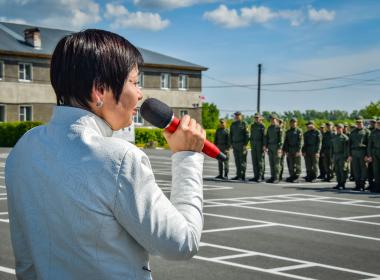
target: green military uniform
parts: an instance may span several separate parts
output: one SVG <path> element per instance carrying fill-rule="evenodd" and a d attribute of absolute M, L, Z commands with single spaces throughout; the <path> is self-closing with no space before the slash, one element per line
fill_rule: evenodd
<path fill-rule="evenodd" d="M 245 180 L 246 167 L 247 163 L 247 146 L 249 139 L 248 131 L 246 122 L 240 120 L 236 120 L 231 124 L 230 131 L 230 142 L 232 146 L 234 155 L 237 173 L 234 179 L 240 179 Z"/>
<path fill-rule="evenodd" d="M 284 144 L 283 146 L 283 150 L 287 155 L 287 163 L 290 177 L 286 179 L 288 182 L 292 182 L 297 181 L 301 173 L 301 157 L 302 139 L 303 137 L 301 128 L 295 127 L 287 130 L 285 134 Z"/>
<path fill-rule="evenodd" d="M 277 152 L 282 149 L 283 143 L 283 132 L 280 126 L 279 125 L 275 125 L 271 124 L 268 128 L 265 139 L 265 145 L 268 150 L 268 153 L 271 173 L 271 177 L 267 182 L 271 183 L 275 182 L 275 183 L 279 181 L 280 167 L 280 165 L 281 155 Z M 277 118 L 276 116 L 272 116 L 272 118 Z"/>
<path fill-rule="evenodd" d="M 350 142 L 350 155 L 352 158 L 352 164 L 355 181 L 356 186 L 355 190 L 364 190 L 365 182 L 367 178 L 367 168 L 365 159 L 367 155 L 368 141 L 370 135 L 370 131 L 364 127 L 360 129 L 357 126 L 351 133 L 349 138 Z M 362 118 L 360 118 L 356 121 L 362 121 Z"/>
<path fill-rule="evenodd" d="M 265 155 L 263 150 L 264 146 L 265 138 L 265 128 L 263 124 L 254 122 L 251 126 L 250 131 L 250 137 L 251 153 L 253 169 L 254 176 L 252 180 L 253 181 L 259 181 L 264 178 L 265 162 Z"/>
<path fill-rule="evenodd" d="M 373 172 L 373 162 L 368 162 L 368 171 L 367 175 L 368 175 L 369 189 L 373 189 L 374 187 L 374 176 L 375 174 Z M 373 119 L 369 122 L 371 122 L 371 126 L 368 128 L 371 133 L 375 130 L 375 127 L 376 121 L 377 120 Z"/>
<path fill-rule="evenodd" d="M 321 157 L 323 164 L 325 175 L 325 181 L 329 181 L 334 177 L 333 172 L 333 162 L 331 156 L 331 151 L 330 153 L 332 140 L 334 138 L 334 134 L 331 130 L 327 130 L 323 135 L 322 138 Z M 331 125 L 333 124 L 329 123 L 325 125 Z"/>
<path fill-rule="evenodd" d="M 372 132 L 369 138 L 368 149 L 368 154 L 372 159 L 372 166 L 374 177 L 374 184 L 370 191 L 379 192 L 380 192 L 380 129 L 376 127 Z M 380 123 L 380 118 L 376 121 Z"/>
<path fill-rule="evenodd" d="M 216 178 L 226 179 L 228 178 L 229 168 L 229 150 L 231 145 L 230 144 L 230 138 L 229 131 L 227 128 L 223 128 L 219 127 L 216 131 L 214 141 L 214 143 L 219 149 L 221 151 L 226 155 L 226 160 L 222 161 L 218 159 L 218 166 L 219 174 Z M 223 169 L 224 171 L 224 177 L 223 174 Z"/>
<path fill-rule="evenodd" d="M 349 154 L 349 137 L 343 133 L 335 135 L 332 139 L 330 149 L 330 154 L 332 158 L 334 163 L 337 182 L 338 183 L 335 189 L 344 189 L 345 185 L 348 175 L 348 168 L 349 164 L 348 160 Z M 340 126 L 343 128 L 343 125 L 337 125 Z"/>
<path fill-rule="evenodd" d="M 282 149 L 282 152 L 280 158 L 280 163 L 279 178 L 280 182 L 283 178 L 284 164 L 285 158 L 285 154 Z M 279 121 L 279 125 L 282 131 L 282 133 L 284 133 L 284 130 L 283 121 L 281 118 Z M 283 136 L 285 135 L 281 135 Z"/>
<path fill-rule="evenodd" d="M 311 182 L 315 180 L 317 176 L 318 168 L 318 155 L 320 151 L 321 147 L 321 132 L 315 129 L 304 132 L 304 144 L 302 148 L 302 152 L 304 155 L 307 175 L 305 176 L 306 181 Z M 315 124 L 310 122 L 307 124 Z"/>
<path fill-rule="evenodd" d="M 323 181 L 326 177 L 326 173 L 324 165 L 323 158 L 321 157 L 320 156 L 318 160 L 319 176 L 316 178 L 321 179 L 323 179 Z M 324 128 L 325 130 L 325 124 L 321 124 L 320 127 L 320 132 L 323 140 L 323 134 L 325 133 Z"/>

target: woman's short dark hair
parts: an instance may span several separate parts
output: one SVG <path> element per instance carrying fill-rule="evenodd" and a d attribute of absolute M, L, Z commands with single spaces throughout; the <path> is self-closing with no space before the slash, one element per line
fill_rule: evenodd
<path fill-rule="evenodd" d="M 139 66 L 143 64 L 143 59 L 141 54 L 137 48 L 124 38 L 114 33 L 102 30 L 92 29 L 88 29 L 83 31 L 66 36 L 59 41 L 52 55 L 50 73 L 51 82 L 57 97 L 57 105 L 61 105 L 72 106 L 76 104 L 89 109 L 89 103 L 91 99 L 92 86 L 112 90 L 116 102 L 118 103 L 124 83 L 130 72 L 135 66 Z"/>

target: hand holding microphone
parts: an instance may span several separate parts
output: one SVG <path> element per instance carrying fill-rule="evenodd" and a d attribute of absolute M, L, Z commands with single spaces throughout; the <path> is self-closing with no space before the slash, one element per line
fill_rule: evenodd
<path fill-rule="evenodd" d="M 140 109 L 142 117 L 156 127 L 165 128 L 164 135 L 167 140 L 172 152 L 189 150 L 198 152 L 202 151 L 209 156 L 221 160 L 225 160 L 226 156 L 212 143 L 205 139 L 205 132 L 201 126 L 188 116 L 184 116 L 181 120 L 175 118 L 172 109 L 164 103 L 154 98 L 148 98 L 143 103 Z"/>

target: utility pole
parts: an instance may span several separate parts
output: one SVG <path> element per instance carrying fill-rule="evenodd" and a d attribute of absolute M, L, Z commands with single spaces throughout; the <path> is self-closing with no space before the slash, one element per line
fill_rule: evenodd
<path fill-rule="evenodd" d="M 258 80 L 257 97 L 257 112 L 260 113 L 260 99 L 261 95 L 260 97 L 261 91 L 261 66 L 263 65 L 259 64 L 258 65 Z"/>

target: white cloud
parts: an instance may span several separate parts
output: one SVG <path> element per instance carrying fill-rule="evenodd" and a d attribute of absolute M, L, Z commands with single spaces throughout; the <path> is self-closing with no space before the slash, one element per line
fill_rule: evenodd
<path fill-rule="evenodd" d="M 263 6 L 244 7 L 240 9 L 240 13 L 235 9 L 230 9 L 225 5 L 221 4 L 219 7 L 212 11 L 204 12 L 203 18 L 223 27 L 230 28 L 235 28 L 248 26 L 256 23 L 260 24 L 264 24 L 277 19 L 280 19 L 289 21 L 290 25 L 295 27 L 301 25 L 304 21 L 305 17 L 304 13 L 301 9 L 297 10 L 282 10 L 274 11 L 267 7 Z M 332 21 L 335 16 L 335 12 L 322 9 L 318 11 L 310 7 L 308 11 L 310 20 L 315 22 L 318 21 Z"/>
<path fill-rule="evenodd" d="M 12 19 L 21 19 L 24 23 L 26 22 L 32 25 L 40 25 L 49 27 L 53 27 L 76 30 L 81 29 L 84 27 L 101 21 L 99 4 L 92 0 L 59 0 L 55 1 L 45 0 L 19 0 L 15 1 L 0 1 L 0 10 L 7 10 L 7 18 Z"/>
<path fill-rule="evenodd" d="M 214 2 L 214 0 L 133 0 L 134 4 L 137 6 L 150 9 L 152 8 L 169 9 L 173 9 L 187 7 L 192 6 L 198 4 Z"/>
<path fill-rule="evenodd" d="M 155 31 L 161 30 L 169 26 L 170 21 L 166 19 L 161 19 L 161 17 L 158 13 L 136 12 L 130 12 L 123 5 L 119 5 L 107 4 L 106 9 L 105 18 L 112 20 L 111 27 L 114 28 L 128 28 L 145 29 Z"/>
<path fill-rule="evenodd" d="M 316 10 L 315 8 L 310 7 L 308 11 L 308 15 L 310 20 L 316 22 L 330 21 L 334 20 L 335 16 L 335 11 L 329 11 L 325 9 Z"/>
<path fill-rule="evenodd" d="M 0 17 L 0 21 L 4 22 L 15 23 L 20 24 L 24 24 L 28 23 L 26 21 L 22 19 L 14 18 Z"/>

